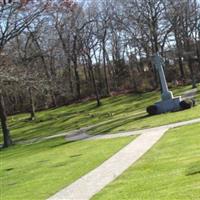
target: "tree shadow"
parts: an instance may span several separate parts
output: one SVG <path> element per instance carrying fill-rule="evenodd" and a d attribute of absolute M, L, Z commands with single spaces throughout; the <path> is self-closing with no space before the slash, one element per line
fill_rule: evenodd
<path fill-rule="evenodd" d="M 76 141 L 66 141 L 53 145 L 48 146 L 51 148 L 55 148 L 60 147 L 71 143 L 78 142 Z"/>
<path fill-rule="evenodd" d="M 134 118 L 135 121 L 147 118 L 148 118 L 152 117 L 148 114 L 147 114 L 143 116 L 141 116 Z"/>
<path fill-rule="evenodd" d="M 186 176 L 190 176 L 200 174 L 200 161 L 193 163 L 186 171 Z"/>
<path fill-rule="evenodd" d="M 129 117 L 124 119 L 124 117 L 122 118 L 113 120 L 99 125 L 100 126 L 95 126 L 95 127 L 90 129 L 89 131 L 92 133 L 92 132 L 99 132 L 95 134 L 95 133 L 93 135 L 103 134 L 110 133 L 112 130 L 122 126 L 124 126 L 134 121 L 134 122 L 137 121 L 147 118 L 151 117 L 150 115 L 146 114 L 145 115 L 137 114 L 140 116 L 135 115 L 134 117 L 132 116 Z M 147 125 L 146 127 L 148 127 Z"/>
<path fill-rule="evenodd" d="M 71 158 L 78 157 L 82 156 L 82 154 L 78 154 L 69 156 Z"/>

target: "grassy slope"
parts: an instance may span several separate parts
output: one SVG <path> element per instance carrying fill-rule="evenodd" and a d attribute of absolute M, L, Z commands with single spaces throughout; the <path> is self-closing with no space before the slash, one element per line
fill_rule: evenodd
<path fill-rule="evenodd" d="M 159 92 L 152 92 L 138 95 L 134 94 L 123 95 L 106 98 L 102 100 L 103 105 L 97 109 L 95 101 L 90 101 L 83 103 L 74 104 L 56 109 L 50 109 L 50 110 L 37 113 L 37 120 L 32 122 L 27 122 L 28 115 L 24 114 L 13 116 L 9 118 L 9 122 L 12 136 L 15 140 L 23 140 L 39 137 L 47 136 L 66 131 L 69 131 L 96 124 L 95 127 L 90 130 L 91 135 L 92 134 L 113 132 L 136 129 L 151 127 L 194 118 L 200 117 L 200 112 L 199 114 L 200 105 L 190 110 L 174 113 L 170 113 L 163 115 L 148 117 L 145 111 L 147 106 L 152 104 L 159 100 L 160 96 Z M 175 94 L 182 94 L 186 90 L 190 89 L 190 86 L 174 90 Z M 200 98 L 200 94 L 198 98 Z"/>
<path fill-rule="evenodd" d="M 157 144 L 140 160 L 115 181 L 93 198 L 95 200 L 101 199 L 106 200 L 111 200 L 115 199 L 126 200 L 163 200 L 195 200 L 200 199 L 200 150 L 199 146 L 200 136 L 200 123 L 198 124 L 174 129 L 169 131 L 161 140 L 158 144 Z"/>
<path fill-rule="evenodd" d="M 0 199 L 9 200 L 36 200 L 45 199 L 56 192 L 68 185 L 83 175 L 100 165 L 103 161 L 107 159 L 125 145 L 131 141 L 135 137 L 129 137 L 125 138 L 94 141 L 83 141 L 70 143 L 66 143 L 63 139 L 58 139 L 30 145 L 17 145 L 8 149 L 2 150 L 0 156 L 1 163 L 0 174 L 0 182 L 1 194 Z"/>
<path fill-rule="evenodd" d="M 16 200 L 20 199 L 44 199 L 64 186 L 69 184 L 81 176 L 97 166 L 106 159 L 116 152 L 123 146 L 130 142 L 132 138 L 122 138 L 120 139 L 86 142 L 65 143 L 62 139 L 58 139 L 31 145 L 17 145 L 8 149 L 1 151 L 1 163 L 0 174 L 1 194 L 4 199 Z M 38 119 L 34 122 L 26 122 L 27 115 L 23 114 L 14 116 L 9 118 L 12 134 L 15 140 L 32 138 L 42 136 L 51 135 L 64 130 L 71 130 L 88 125 L 104 123 L 90 130 L 94 133 L 113 132 L 120 130 L 128 130 L 153 126 L 199 117 L 199 106 L 191 110 L 146 118 L 144 111 L 146 106 L 151 104 L 159 99 L 159 93 L 152 92 L 140 95 L 124 95 L 103 99 L 103 106 L 99 108 L 95 108 L 95 102 L 91 101 L 84 103 L 76 104 L 46 111 L 37 113 Z M 179 94 L 188 89 L 188 87 L 176 90 L 175 93 Z M 200 90 L 198 94 L 198 100 L 200 97 Z M 144 113 L 137 114 L 139 111 Z"/>

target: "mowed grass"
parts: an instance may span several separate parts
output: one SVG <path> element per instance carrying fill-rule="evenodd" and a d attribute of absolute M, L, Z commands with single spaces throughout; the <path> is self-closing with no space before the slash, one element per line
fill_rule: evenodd
<path fill-rule="evenodd" d="M 1 150 L 0 158 L 1 162 L 0 173 L 0 200 L 38 200 L 45 199 L 77 179 L 88 172 L 100 165 L 102 162 L 110 157 L 135 138 L 136 137 L 126 137 L 126 138 L 92 141 L 83 141 L 68 143 L 61 138 L 35 144 L 27 145 L 17 145 L 10 148 Z"/>
<path fill-rule="evenodd" d="M 94 196 L 93 200 L 112 200 L 116 199 L 125 200 L 187 200 L 196 200 L 200 199 L 200 142 L 200 123 L 170 130 L 153 148 L 134 165 L 128 169 L 125 173 L 95 196 Z"/>
<path fill-rule="evenodd" d="M 52 135 L 63 132 L 67 132 L 89 126 L 93 126 L 89 131 L 90 134 L 97 134 L 114 133 L 120 131 L 132 130 L 151 127 L 158 126 L 170 123 L 182 121 L 200 117 L 200 107 L 199 105 L 189 110 L 185 111 L 154 116 L 148 116 L 146 112 L 146 107 L 160 100 L 160 91 L 152 92 L 141 94 L 131 94 L 115 96 L 102 99 L 102 106 L 96 107 L 96 101 L 91 101 L 64 106 L 56 109 L 52 109 L 45 111 L 37 112 L 37 119 L 34 121 L 27 121 L 29 114 L 22 114 L 9 117 L 9 124 L 12 136 L 15 141 L 24 140 Z M 183 94 L 185 91 L 191 89 L 190 85 L 185 87 L 180 87 L 173 90 L 175 95 Z M 199 102 L 200 96 L 198 92 L 197 102 Z M 0 139 L 2 142 L 2 135 L 0 132 Z"/>
<path fill-rule="evenodd" d="M 0 176 L 1 199 L 10 200 L 36 200 L 45 199 L 101 164 L 102 162 L 110 157 L 135 138 L 133 137 L 126 138 L 92 141 L 66 142 L 61 138 L 33 144 L 18 144 L 6 149 L 1 149 L 0 156 L 1 161 Z M 192 109 L 184 111 L 149 117 L 145 113 L 146 106 L 150 105 L 159 100 L 160 96 L 159 92 L 150 92 L 152 93 L 122 95 L 103 99 L 101 107 L 97 108 L 95 100 L 86 102 L 49 110 L 37 113 L 37 120 L 32 122 L 27 121 L 28 115 L 22 114 L 9 117 L 9 123 L 12 136 L 15 141 L 24 140 L 46 136 L 53 135 L 60 132 L 69 131 L 83 127 L 94 125 L 89 132 L 93 134 L 116 132 L 123 130 L 130 130 L 156 126 L 200 117 L 199 109 L 199 105 Z M 196 175 L 199 168 L 199 162 L 196 164 L 191 164 L 187 169 Z M 181 94 L 190 88 L 190 86 L 174 90 L 176 95 Z M 158 154 L 152 158 L 149 157 L 149 161 L 156 161 Z M 186 144 L 188 139 L 187 136 L 182 145 L 188 148 Z M 200 95 L 200 90 L 196 99 L 199 101 Z M 182 150 L 177 146 L 177 153 Z M 173 138 L 171 142 L 176 142 L 176 138 Z M 148 172 L 149 165 L 144 169 Z M 181 147 L 181 140 L 177 142 Z M 165 168 L 163 163 L 160 169 Z M 198 142 L 198 134 L 195 141 Z M 156 150 L 157 154 L 161 151 Z M 156 166 L 157 171 L 160 167 Z M 192 175 L 187 177 L 194 177 Z M 130 186 L 132 189 L 132 182 Z"/>

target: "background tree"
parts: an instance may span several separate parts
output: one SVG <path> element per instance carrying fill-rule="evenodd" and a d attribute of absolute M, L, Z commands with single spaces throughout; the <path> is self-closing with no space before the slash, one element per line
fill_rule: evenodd
<path fill-rule="evenodd" d="M 33 9 L 27 9 L 27 12 L 23 10 L 22 9 L 22 4 L 15 3 L 12 3 L 8 4 L 1 4 L 0 7 L 0 55 L 1 55 L 4 48 L 7 43 L 17 36 L 40 15 L 44 8 L 35 6 L 34 5 Z M 3 96 L 3 89 L 2 87 L 0 94 L 0 115 L 2 127 L 4 138 L 4 147 L 7 147 L 12 144 L 12 142 L 7 124 L 7 119 L 5 106 Z"/>

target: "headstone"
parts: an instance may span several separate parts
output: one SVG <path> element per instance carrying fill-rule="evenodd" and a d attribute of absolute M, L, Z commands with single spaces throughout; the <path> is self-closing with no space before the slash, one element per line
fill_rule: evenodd
<path fill-rule="evenodd" d="M 154 104 L 156 105 L 158 114 L 167 112 L 179 110 L 180 108 L 181 97 L 180 96 L 176 97 L 173 97 L 173 93 L 170 91 L 169 91 L 165 75 L 163 67 L 164 63 L 163 59 L 162 58 L 159 54 L 160 53 L 156 53 L 153 57 L 153 60 L 152 60 L 159 75 L 162 91 L 161 97 L 161 101 L 160 101 Z"/>

